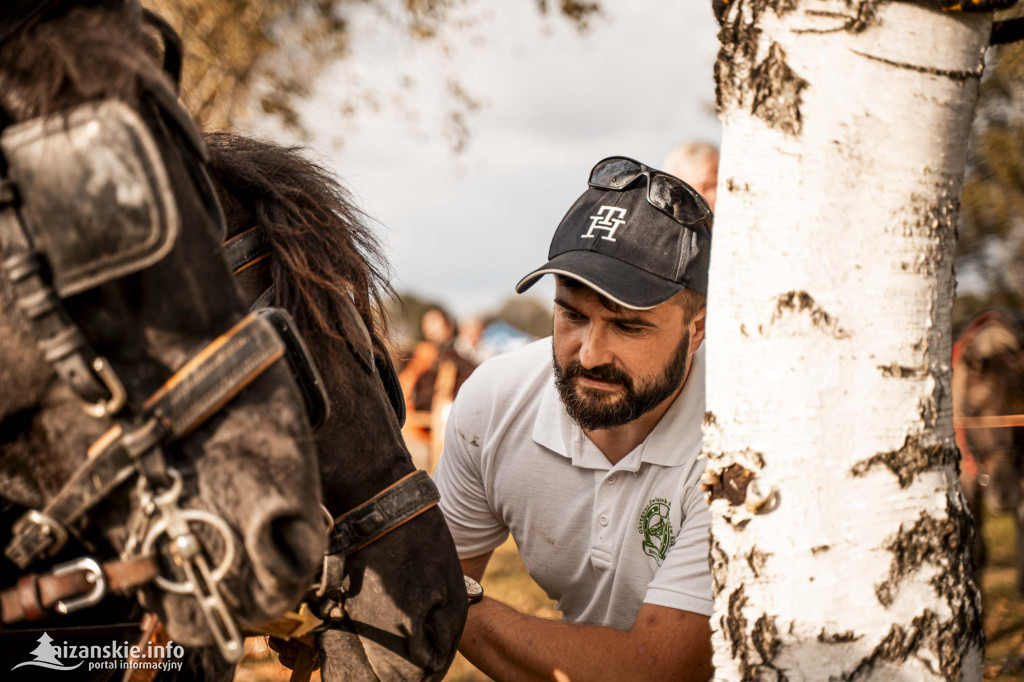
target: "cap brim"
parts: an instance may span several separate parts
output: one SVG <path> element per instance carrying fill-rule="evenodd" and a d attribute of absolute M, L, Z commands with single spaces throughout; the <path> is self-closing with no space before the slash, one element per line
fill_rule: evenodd
<path fill-rule="evenodd" d="M 545 274 L 562 275 L 579 281 L 617 304 L 631 309 L 646 310 L 660 305 L 682 290 L 683 286 L 652 274 L 610 256 L 594 251 L 569 251 L 556 256 L 543 266 L 525 276 L 516 286 L 516 293 L 523 293 L 531 287 Z"/>

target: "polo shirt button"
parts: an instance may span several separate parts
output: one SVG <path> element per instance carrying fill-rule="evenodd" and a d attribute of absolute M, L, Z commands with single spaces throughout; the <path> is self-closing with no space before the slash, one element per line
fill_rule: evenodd
<path fill-rule="evenodd" d="M 605 515 L 601 515 L 599 518 L 599 524 L 603 526 L 607 526 L 609 522 L 609 518 Z"/>
<path fill-rule="evenodd" d="M 616 481 L 617 476 L 613 474 L 606 479 L 606 483 L 609 485 L 613 485 Z"/>

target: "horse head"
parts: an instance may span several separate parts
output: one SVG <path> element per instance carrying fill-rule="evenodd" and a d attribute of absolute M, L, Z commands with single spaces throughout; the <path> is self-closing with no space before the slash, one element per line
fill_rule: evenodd
<path fill-rule="evenodd" d="M 316 433 L 325 504 L 342 529 L 353 529 L 366 520 L 368 527 L 341 541 L 333 534 L 324 591 L 333 595 L 344 614 L 317 636 L 324 657 L 323 679 L 439 679 L 453 660 L 466 614 L 466 591 L 454 544 L 439 510 L 434 506 L 436 491 L 423 474 L 415 474 L 395 413 L 402 400 L 385 390 L 385 382 L 397 385 L 381 337 L 380 297 L 390 291 L 380 250 L 366 220 L 330 173 L 301 157 L 297 151 L 233 135 L 219 134 L 206 137 L 212 153 L 211 172 L 219 188 L 228 223 L 229 249 L 248 239 L 247 256 L 236 261 L 237 281 L 246 299 L 262 306 L 270 301 L 292 312 L 319 365 L 331 404 L 331 415 Z M 387 520 L 391 506 L 409 507 L 393 524 Z"/>
<path fill-rule="evenodd" d="M 977 317 L 966 327 L 957 340 L 953 382 L 954 404 L 954 418 L 959 444 L 964 451 L 965 469 L 973 466 L 968 457 L 976 461 L 977 473 L 967 487 L 980 486 L 990 507 L 1000 511 L 1016 510 L 1021 504 L 1022 456 L 1024 452 L 1024 421 L 1015 422 L 1024 416 L 1024 326 L 1017 317 L 1008 312 L 990 311 Z"/>
<path fill-rule="evenodd" d="M 161 614 L 173 640 L 192 645 L 220 644 L 225 656 L 241 655 L 237 631 L 281 616 L 309 588 L 325 547 L 314 445 L 297 385 L 282 358 L 282 343 L 267 323 L 248 315 L 220 251 L 224 220 L 204 167 L 205 147 L 156 58 L 161 49 L 136 2 L 121 0 L 13 3 L 40 8 L 22 21 L 0 23 L 0 125 L 3 155 L 0 207 L 8 228 L 0 231 L 5 268 L 0 289 L 0 491 L 8 507 L 69 510 L 68 488 L 80 503 L 62 525 L 37 514 L 24 522 L 7 548 L 13 562 L 1 572 L 10 584 L 40 552 L 17 545 L 66 530 L 74 538 L 50 562 L 88 552 L 101 556 L 151 554 L 162 582 L 145 586 L 144 603 Z"/>

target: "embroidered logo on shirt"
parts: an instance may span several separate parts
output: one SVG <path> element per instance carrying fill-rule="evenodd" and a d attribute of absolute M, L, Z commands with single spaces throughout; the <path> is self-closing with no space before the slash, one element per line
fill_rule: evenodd
<path fill-rule="evenodd" d="M 637 529 L 643 538 L 642 545 L 643 552 L 655 559 L 660 566 L 675 539 L 669 516 L 671 503 L 663 498 L 651 499 L 641 513 Z"/>

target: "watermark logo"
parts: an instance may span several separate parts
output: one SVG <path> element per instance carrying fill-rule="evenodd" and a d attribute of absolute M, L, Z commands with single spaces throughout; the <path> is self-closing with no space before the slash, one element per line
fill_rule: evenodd
<path fill-rule="evenodd" d="M 606 234 L 601 236 L 601 240 L 616 241 L 614 237 L 617 230 L 625 221 L 627 209 L 612 206 L 602 205 L 597 212 L 597 214 L 589 217 L 591 223 L 587 233 L 581 235 L 581 238 L 595 238 L 594 229 L 606 231 Z"/>
<path fill-rule="evenodd" d="M 45 632 L 37 639 L 38 646 L 30 652 L 35 659 L 19 663 L 10 670 L 26 667 L 38 667 L 60 671 L 72 671 L 86 664 L 88 670 L 138 670 L 181 671 L 185 648 L 170 641 L 165 644 L 148 643 L 145 647 L 131 644 L 127 641 L 119 642 L 113 640 L 105 645 L 76 646 L 65 641 L 58 644 Z"/>
<path fill-rule="evenodd" d="M 11 670 L 27 666 L 40 667 L 55 670 L 72 670 L 76 669 L 82 665 L 84 661 L 79 661 L 75 666 L 68 666 L 62 663 L 58 658 L 59 650 L 52 645 L 52 639 L 45 631 L 42 636 L 36 641 L 40 644 L 29 654 L 34 656 L 36 660 L 23 662 L 14 666 Z"/>

